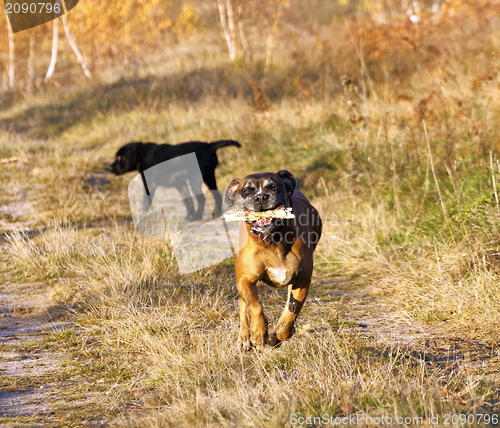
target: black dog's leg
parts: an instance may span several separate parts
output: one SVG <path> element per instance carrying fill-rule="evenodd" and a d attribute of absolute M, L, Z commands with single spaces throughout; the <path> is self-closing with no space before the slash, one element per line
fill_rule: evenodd
<path fill-rule="evenodd" d="M 185 206 L 187 212 L 186 219 L 187 220 L 192 221 L 196 220 L 197 213 L 195 211 L 193 201 L 187 185 L 187 183 L 186 183 L 177 188 L 182 197 L 182 200 Z"/>
<path fill-rule="evenodd" d="M 194 221 L 195 220 L 198 220 L 202 218 L 204 210 L 205 200 L 203 193 L 199 193 L 201 194 L 196 195 L 197 204 L 197 208 Z"/>
<path fill-rule="evenodd" d="M 222 216 L 222 196 L 218 190 L 214 189 L 210 191 L 214 200 L 214 218 L 217 218 Z"/>
<path fill-rule="evenodd" d="M 214 200 L 214 210 L 213 214 L 214 218 L 219 218 L 222 214 L 222 196 L 217 189 L 215 174 L 215 171 L 211 171 L 204 176 L 204 181 L 210 190 L 210 194 L 211 193 Z"/>
<path fill-rule="evenodd" d="M 140 172 L 143 183 L 145 192 L 144 191 L 143 197 L 143 201 L 142 203 L 144 212 L 148 212 L 151 207 L 156 187 L 154 183 L 147 183 L 145 176 L 143 172 Z"/>
<path fill-rule="evenodd" d="M 205 203 L 205 198 L 203 194 L 202 187 L 203 182 L 194 177 L 188 177 L 189 184 L 193 193 L 195 196 L 197 203 L 197 207 L 196 212 L 192 220 L 200 220 L 203 215 Z"/>

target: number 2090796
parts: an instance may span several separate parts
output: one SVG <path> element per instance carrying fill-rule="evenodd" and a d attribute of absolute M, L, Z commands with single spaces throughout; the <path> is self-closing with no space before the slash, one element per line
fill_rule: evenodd
<path fill-rule="evenodd" d="M 56 13 L 56 14 L 61 12 L 61 4 L 58 2 L 54 4 L 50 3 L 34 3 L 6 3 L 6 12 L 9 14 L 13 13 L 18 14 L 22 13 L 24 14 L 47 13 Z"/>

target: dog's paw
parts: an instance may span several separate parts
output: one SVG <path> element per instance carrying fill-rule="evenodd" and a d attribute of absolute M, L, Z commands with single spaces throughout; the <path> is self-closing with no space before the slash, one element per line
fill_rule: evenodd
<path fill-rule="evenodd" d="M 259 351 L 263 350 L 268 341 L 268 335 L 267 330 L 263 333 L 251 333 L 251 344 L 254 349 L 258 351 Z"/>
<path fill-rule="evenodd" d="M 240 335 L 238 339 L 238 345 L 241 350 L 249 351 L 253 349 L 257 351 L 262 351 L 268 343 L 268 339 L 266 334 L 264 337 L 254 338 L 251 339 L 250 335 Z"/>
<path fill-rule="evenodd" d="M 270 334 L 270 338 L 273 338 L 274 341 L 276 341 L 276 344 L 287 340 L 293 336 L 295 332 L 295 328 L 294 325 L 277 325 L 275 329 Z M 270 345 L 273 346 L 277 346 L 275 345 Z"/>
<path fill-rule="evenodd" d="M 250 335 L 248 334 L 246 335 L 240 335 L 238 339 L 238 347 L 242 350 L 248 351 L 252 348 L 252 344 L 250 339 Z"/>
<path fill-rule="evenodd" d="M 276 347 L 280 346 L 282 341 L 278 339 L 278 338 L 275 332 L 271 332 L 273 333 L 270 333 L 268 338 L 267 341 L 267 345 L 271 346 L 272 347 Z"/>
<path fill-rule="evenodd" d="M 201 220 L 202 216 L 202 214 L 190 213 L 186 215 L 185 220 L 188 221 L 192 222 L 196 221 Z"/>

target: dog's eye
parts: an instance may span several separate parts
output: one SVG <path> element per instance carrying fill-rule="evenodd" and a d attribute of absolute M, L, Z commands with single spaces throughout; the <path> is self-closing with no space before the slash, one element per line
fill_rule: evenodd
<path fill-rule="evenodd" d="M 277 192 L 279 190 L 279 186 L 276 184 L 271 184 L 270 186 L 270 190 L 274 191 L 272 192 Z"/>
<path fill-rule="evenodd" d="M 247 189 L 243 189 L 240 191 L 240 195 L 243 197 L 247 197 L 250 193 L 251 192 Z"/>

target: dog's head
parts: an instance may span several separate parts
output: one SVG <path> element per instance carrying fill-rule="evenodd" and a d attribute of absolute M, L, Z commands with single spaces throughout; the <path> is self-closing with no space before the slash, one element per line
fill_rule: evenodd
<path fill-rule="evenodd" d="M 224 204 L 226 208 L 232 207 L 235 203 L 241 209 L 257 212 L 272 210 L 280 206 L 291 207 L 290 199 L 297 185 L 296 179 L 288 170 L 282 170 L 276 173 L 260 173 L 248 175 L 244 179 L 233 178 L 226 189 L 224 196 Z M 281 220 L 263 219 L 252 223 L 252 228 L 261 230 L 268 229 L 271 231 L 279 227 L 284 222 Z"/>
<path fill-rule="evenodd" d="M 143 143 L 137 142 L 133 142 L 127 144 L 119 149 L 116 154 L 114 162 L 111 164 L 110 169 L 111 172 L 116 175 L 121 175 L 131 171 L 137 170 L 139 161 L 140 161 L 139 156 L 140 147 L 141 147 Z"/>

